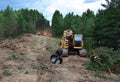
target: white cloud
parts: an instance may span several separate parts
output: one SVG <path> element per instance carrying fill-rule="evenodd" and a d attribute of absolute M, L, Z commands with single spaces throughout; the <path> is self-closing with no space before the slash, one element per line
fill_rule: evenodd
<path fill-rule="evenodd" d="M 30 1 L 26 0 L 4 0 L 0 3 L 1 7 L 0 9 L 6 8 L 4 7 L 8 5 L 12 6 L 12 8 L 17 9 L 23 8 L 36 9 L 40 12 L 43 13 L 44 16 L 49 20 L 53 19 L 52 18 L 52 16 L 55 11 L 55 10 L 59 10 L 63 15 L 64 17 L 67 13 L 72 12 L 74 12 L 74 14 L 78 14 L 80 15 L 88 9 L 90 9 L 94 11 L 96 13 L 98 9 L 102 9 L 103 7 L 102 8 L 101 3 L 106 3 L 105 0 L 28 0 Z"/>
<path fill-rule="evenodd" d="M 101 3 L 106 3 L 105 0 L 96 0 L 93 2 L 89 3 L 85 3 L 85 0 L 36 0 L 36 2 L 31 5 L 30 8 L 33 8 L 38 10 L 42 13 L 43 13 L 44 16 L 49 20 L 53 19 L 52 18 L 52 16 L 55 11 L 55 10 L 59 10 L 64 16 L 68 13 L 70 12 L 74 12 L 75 14 L 79 14 L 80 15 L 88 9 L 88 8 L 92 10 L 96 13 L 98 9 L 103 9 L 103 6 L 102 8 Z"/>

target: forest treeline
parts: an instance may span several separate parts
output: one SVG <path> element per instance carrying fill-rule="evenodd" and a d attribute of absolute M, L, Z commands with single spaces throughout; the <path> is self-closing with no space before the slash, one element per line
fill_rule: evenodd
<path fill-rule="evenodd" d="M 17 36 L 21 35 L 25 33 L 34 33 L 38 30 L 43 29 L 49 27 L 49 22 L 48 20 L 44 18 L 43 14 L 37 11 L 38 10 L 29 9 L 25 8 L 27 9 L 13 10 L 10 6 L 6 6 L 8 7 L 4 10 L 0 10 L 0 38 L 5 38 Z"/>
<path fill-rule="evenodd" d="M 53 15 L 51 23 L 53 24 L 50 27 L 49 22 L 45 17 L 44 17 L 42 13 L 41 13 L 36 10 L 30 9 L 26 9 L 14 10 L 9 6 L 4 10 L 0 10 L 0 38 L 4 38 L 12 37 L 24 34 L 25 33 L 34 33 L 39 30 L 47 28 L 51 28 L 52 32 L 52 35 L 55 37 L 62 37 L 63 33 L 63 31 L 67 29 L 71 29 L 74 33 L 81 33 L 84 35 L 85 41 L 84 39 L 85 44 L 84 44 L 87 49 L 88 47 L 88 51 L 91 47 L 96 46 L 102 46 L 115 47 L 119 45 L 120 45 L 120 0 L 110 0 L 112 1 L 106 0 L 106 4 L 102 4 L 103 8 L 104 7 L 106 8 L 103 10 L 98 10 L 97 14 L 93 14 L 95 13 L 89 9 L 87 11 L 83 12 L 81 16 L 80 15 L 76 15 L 72 12 L 67 14 L 63 17 L 59 10 L 56 10 Z"/>
<path fill-rule="evenodd" d="M 53 13 L 52 24 L 52 32 L 53 36 L 57 37 L 59 36 L 61 37 L 63 33 L 63 30 L 68 29 L 74 30 L 72 31 L 75 33 L 83 33 L 85 40 L 85 46 L 88 48 L 92 48 L 94 46 L 104 46 L 118 48 L 116 47 L 120 46 L 120 0 L 110 0 L 112 1 L 106 0 L 106 4 L 100 4 L 105 8 L 104 10 L 100 9 L 98 10 L 97 14 L 93 14 L 95 13 L 89 9 L 80 16 L 78 15 L 74 15 L 74 13 L 68 13 L 64 18 L 63 15 L 59 12 L 61 11 L 56 10 L 54 14 Z"/>

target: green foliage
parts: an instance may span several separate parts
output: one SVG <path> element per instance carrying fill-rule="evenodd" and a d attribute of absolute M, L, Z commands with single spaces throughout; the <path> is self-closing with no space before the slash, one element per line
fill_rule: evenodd
<path fill-rule="evenodd" d="M 92 52 L 94 53 L 90 53 L 92 54 L 90 58 L 90 63 L 88 67 L 87 68 L 87 69 L 94 70 L 104 71 L 108 71 L 111 72 L 109 71 L 120 73 L 120 69 L 119 71 L 120 67 L 120 49 L 116 51 L 111 50 L 110 48 L 101 47 L 96 49 Z"/>
<path fill-rule="evenodd" d="M 7 37 L 13 36 L 14 32 L 16 28 L 17 22 L 16 18 L 16 14 L 14 13 L 13 9 L 8 6 L 7 7 L 4 12 L 3 15 L 4 19 L 3 20 L 3 27 L 5 30 L 4 36 Z"/>
<path fill-rule="evenodd" d="M 9 37 L 13 37 L 21 35 L 25 33 L 35 33 L 36 31 L 44 29 L 49 27 L 49 21 L 44 18 L 43 14 L 39 13 L 37 10 L 27 9 L 13 10 L 14 9 L 10 8 L 10 5 L 9 7 L 8 5 L 6 9 L 2 11 L 1 9 L 0 14 L 0 38 L 4 38 L 4 37 L 8 38 Z"/>
<path fill-rule="evenodd" d="M 65 31 L 66 29 L 70 29 L 75 33 L 82 33 L 82 21 L 81 16 L 77 15 L 74 15 L 74 13 L 68 13 L 64 18 L 64 25 Z"/>
<path fill-rule="evenodd" d="M 99 10 L 98 14 L 96 16 L 95 22 L 94 37 L 95 40 L 97 45 L 100 46 L 118 46 L 120 43 L 120 33 L 119 35 L 120 31 L 120 21 L 119 23 L 120 19 L 120 13 L 119 15 L 120 7 L 120 0 L 110 0 L 112 1 L 107 1 L 107 5 L 103 4 L 102 5 L 107 9 L 103 10 Z"/>
<path fill-rule="evenodd" d="M 0 12 L 0 38 L 3 38 L 4 37 L 4 33 L 5 29 L 3 27 L 3 18 L 4 20 L 3 16 L 3 12 L 1 10 Z"/>
<path fill-rule="evenodd" d="M 89 9 L 87 11 L 82 14 L 82 19 L 83 23 L 82 27 L 83 25 L 83 32 L 84 36 L 88 37 L 92 37 L 93 36 L 94 26 L 95 28 L 94 19 L 95 19 L 94 12 Z"/>
<path fill-rule="evenodd" d="M 52 34 L 54 37 L 58 37 L 62 36 L 64 29 L 64 25 L 62 13 L 61 15 L 60 13 L 57 9 L 53 15 L 52 22 Z"/>
<path fill-rule="evenodd" d="M 95 46 L 93 37 L 85 37 L 84 42 L 84 46 L 86 50 L 90 53 L 92 50 L 96 48 Z"/>
<path fill-rule="evenodd" d="M 87 11 L 82 14 L 82 23 L 83 21 L 82 26 L 82 32 L 84 36 L 84 45 L 85 47 L 88 51 L 89 53 L 93 48 L 94 50 L 95 44 L 94 46 L 94 41 L 93 37 L 94 33 L 95 23 L 94 24 L 95 17 L 94 12 L 89 9 Z"/>

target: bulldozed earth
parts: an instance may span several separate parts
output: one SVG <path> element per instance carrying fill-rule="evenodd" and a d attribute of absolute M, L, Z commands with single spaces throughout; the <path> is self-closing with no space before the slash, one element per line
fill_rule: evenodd
<path fill-rule="evenodd" d="M 120 75 L 113 74 L 112 72 L 111 76 L 109 73 L 105 72 L 99 73 L 94 71 L 88 70 L 86 68 L 89 63 L 90 62 L 88 57 L 81 57 L 77 55 L 70 55 L 69 57 L 65 57 L 62 64 L 52 64 L 50 61 L 50 57 L 57 49 L 59 45 L 59 39 L 46 36 L 30 34 L 25 34 L 25 35 L 17 39 L 8 39 L 1 41 L 0 42 L 0 82 L 120 82 L 120 78 L 119 80 Z"/>

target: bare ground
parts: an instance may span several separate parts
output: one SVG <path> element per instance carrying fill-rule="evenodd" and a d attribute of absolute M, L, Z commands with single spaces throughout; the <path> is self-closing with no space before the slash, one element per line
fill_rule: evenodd
<path fill-rule="evenodd" d="M 94 71 L 86 70 L 86 66 L 87 66 L 89 62 L 89 58 L 80 57 L 76 55 L 71 55 L 68 57 L 64 58 L 64 60 L 62 64 L 56 65 L 51 63 L 49 59 L 52 53 L 54 53 L 56 49 L 57 49 L 59 44 L 59 40 L 57 39 L 46 36 L 41 36 L 29 34 L 26 34 L 26 35 L 18 39 L 10 40 L 4 40 L 0 45 L 0 82 L 120 82 L 119 75 L 112 74 L 110 75 L 107 73 L 102 73 L 102 75 L 101 76 L 95 72 Z"/>

